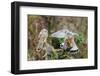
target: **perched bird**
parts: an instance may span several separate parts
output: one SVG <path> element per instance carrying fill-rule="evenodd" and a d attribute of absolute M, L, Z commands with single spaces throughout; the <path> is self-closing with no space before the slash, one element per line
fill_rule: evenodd
<path fill-rule="evenodd" d="M 48 59 L 48 57 L 47 54 L 48 56 L 51 52 L 55 52 L 54 47 L 53 49 L 53 45 L 52 47 L 47 41 L 48 35 L 48 30 L 46 29 L 42 29 L 39 34 L 38 37 L 38 41 L 37 45 L 36 50 L 38 53 L 37 53 L 39 57 L 39 59 Z M 43 52 L 45 52 L 45 53 L 41 55 L 42 54 L 39 54 Z"/>
<path fill-rule="evenodd" d="M 63 29 L 61 30 L 60 30 L 52 34 L 51 33 L 51 37 L 62 38 L 64 38 L 64 43 L 63 41 L 60 45 L 60 48 L 66 50 L 67 49 L 71 52 L 73 52 L 77 50 L 78 50 L 78 48 L 74 40 L 74 37 L 75 35 L 78 36 L 78 34 L 70 31 L 67 29 Z"/>
<path fill-rule="evenodd" d="M 67 40 L 67 46 L 72 47 L 70 48 L 70 52 L 75 52 L 78 51 L 78 48 L 75 42 L 74 37 L 76 35 L 78 36 L 78 34 L 77 33 L 74 33 L 69 31 L 68 32 L 66 32 L 65 40 Z M 65 42 L 66 42 L 66 41 Z"/>
<path fill-rule="evenodd" d="M 39 34 L 38 36 L 38 40 L 37 49 L 38 52 L 38 49 L 42 49 L 45 44 L 47 41 L 48 34 L 48 30 L 46 29 L 42 29 Z"/>

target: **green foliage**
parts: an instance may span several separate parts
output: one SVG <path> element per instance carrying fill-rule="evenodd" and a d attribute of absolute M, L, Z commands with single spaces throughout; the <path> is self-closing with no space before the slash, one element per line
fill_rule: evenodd
<path fill-rule="evenodd" d="M 61 59 L 65 59 L 66 57 L 64 51 L 65 50 L 62 50 L 57 52 L 58 54 L 58 58 Z"/>
<path fill-rule="evenodd" d="M 76 37 L 76 42 L 78 45 L 83 44 L 85 40 L 84 37 L 82 33 L 80 33 L 79 36 Z"/>
<path fill-rule="evenodd" d="M 64 38 L 59 38 L 53 37 L 52 40 L 52 46 L 53 44 L 54 48 L 58 49 L 56 48 L 60 48 L 60 45 L 63 41 L 64 43 Z"/>
<path fill-rule="evenodd" d="M 50 60 L 54 59 L 58 59 L 58 55 L 56 51 L 52 51 L 54 52 L 51 52 L 50 56 Z"/>

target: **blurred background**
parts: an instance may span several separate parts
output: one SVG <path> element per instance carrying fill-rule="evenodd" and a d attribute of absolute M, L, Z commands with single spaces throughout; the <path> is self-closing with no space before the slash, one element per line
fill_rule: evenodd
<path fill-rule="evenodd" d="M 36 56 L 35 50 L 37 43 L 38 36 L 41 30 L 45 28 L 46 29 L 48 30 L 48 40 L 47 42 L 52 45 L 52 42 L 50 35 L 55 32 L 62 29 L 67 29 L 78 34 L 80 36 L 75 37 L 75 41 L 80 51 L 79 53 L 75 54 L 66 53 L 62 51 L 58 52 L 55 53 L 57 53 L 55 58 L 55 54 L 50 53 L 53 54 L 50 56 L 52 57 L 48 59 L 52 60 L 50 59 L 68 59 L 72 58 L 76 59 L 79 58 L 77 59 L 82 58 L 87 58 L 88 56 L 87 44 L 88 40 L 87 41 L 88 37 L 87 39 L 88 35 L 87 36 L 88 23 L 88 18 L 86 17 L 65 16 L 53 16 L 37 15 L 28 15 L 28 58 L 29 62 L 31 60 L 45 60 L 43 59 L 35 59 L 34 56 Z M 53 45 L 58 45 L 56 44 L 54 44 L 53 42 Z M 58 43 L 58 41 L 54 41 L 56 42 Z"/>

